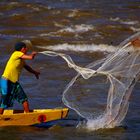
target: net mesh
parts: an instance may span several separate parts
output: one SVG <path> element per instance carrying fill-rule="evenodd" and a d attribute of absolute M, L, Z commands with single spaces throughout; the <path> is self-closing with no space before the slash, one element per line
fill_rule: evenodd
<path fill-rule="evenodd" d="M 124 41 L 119 45 L 117 50 L 113 53 L 108 55 L 106 58 L 99 60 L 95 61 L 84 68 L 76 65 L 71 58 L 71 57 L 65 54 L 48 51 L 41 52 L 41 53 L 52 56 L 59 56 L 63 58 L 67 63 L 69 67 L 75 69 L 78 73 L 70 82 L 65 89 L 63 93 L 63 102 L 70 108 L 76 111 L 78 114 L 86 119 L 86 122 L 81 123 L 77 126 L 81 127 L 85 127 L 91 130 L 96 130 L 102 128 L 111 128 L 120 125 L 120 124 L 126 115 L 129 105 L 129 98 L 136 83 L 140 75 L 140 33 L 137 33 Z"/>

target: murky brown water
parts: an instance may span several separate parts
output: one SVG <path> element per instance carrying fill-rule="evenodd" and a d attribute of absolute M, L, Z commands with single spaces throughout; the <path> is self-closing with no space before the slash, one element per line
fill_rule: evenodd
<path fill-rule="evenodd" d="M 78 1 L 72 0 L 22 0 L 16 2 L 4 0 L 0 2 L 0 73 L 2 73 L 6 62 L 13 50 L 13 47 L 16 42 L 21 40 L 28 39 L 32 41 L 34 45 L 34 50 L 55 50 L 69 54 L 77 64 L 84 66 L 95 60 L 104 56 L 106 52 L 113 51 L 116 46 L 122 41 L 131 35 L 140 30 L 140 0 L 127 0 L 123 1 L 119 0 L 82 0 Z M 124 122 L 123 126 L 127 126 L 126 128 L 122 127 L 94 132 L 89 132 L 77 129 L 76 126 L 80 118 L 75 112 L 71 110 L 67 120 L 63 120 L 56 125 L 50 128 L 26 127 L 6 127 L 0 128 L 0 139 L 5 140 L 22 140 L 26 139 L 35 140 L 56 139 L 81 140 L 85 139 L 89 140 L 94 139 L 102 139 L 106 140 L 111 139 L 139 139 L 140 119 L 139 115 L 140 113 L 140 102 L 139 104 L 140 95 L 139 82 L 135 88 L 130 101 L 130 107 Z M 62 93 L 65 87 L 76 74 L 74 70 L 68 68 L 65 62 L 60 57 L 50 57 L 39 54 L 33 62 L 27 62 L 30 64 L 41 72 L 40 79 L 36 80 L 32 75 L 24 71 L 21 77 L 21 83 L 28 95 L 31 108 L 46 108 L 63 107 L 64 105 L 62 101 Z M 22 108 L 16 102 L 14 108 Z M 104 46 L 100 46 L 101 44 L 105 44 Z M 43 49 L 39 49 L 39 47 L 43 47 Z M 94 52 L 98 50 L 98 53 Z"/>

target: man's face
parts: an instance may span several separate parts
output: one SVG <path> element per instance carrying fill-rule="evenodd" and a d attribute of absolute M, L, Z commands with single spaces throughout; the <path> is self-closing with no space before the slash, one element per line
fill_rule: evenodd
<path fill-rule="evenodd" d="M 28 50 L 27 47 L 23 47 L 21 50 L 21 53 L 22 51 L 25 55 L 26 54 Z"/>

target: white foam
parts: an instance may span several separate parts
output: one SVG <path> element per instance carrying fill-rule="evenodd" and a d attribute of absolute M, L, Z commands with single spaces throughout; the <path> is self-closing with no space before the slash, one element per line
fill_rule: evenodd
<path fill-rule="evenodd" d="M 113 18 L 111 16 L 110 20 L 113 21 L 119 21 L 121 19 L 119 17 Z"/>
<path fill-rule="evenodd" d="M 17 5 L 19 3 L 17 2 L 10 2 L 9 5 Z"/>
<path fill-rule="evenodd" d="M 128 21 L 124 20 L 123 20 L 118 17 L 114 18 L 110 18 L 111 21 L 115 21 L 116 22 L 117 21 L 121 23 L 122 24 L 131 25 L 135 25 L 140 23 L 138 21 L 134 21 L 126 20 Z"/>
<path fill-rule="evenodd" d="M 58 37 L 61 35 L 57 34 L 57 32 L 51 32 L 49 33 L 42 33 L 38 36 L 43 37 L 45 37 L 50 36 L 48 37 L 52 36 L 53 38 L 53 36 Z"/>
<path fill-rule="evenodd" d="M 77 25 L 69 27 L 65 27 L 62 25 L 58 23 L 54 22 L 54 24 L 56 27 L 60 27 L 63 28 L 55 32 L 45 33 L 41 33 L 39 36 L 43 37 L 48 36 L 56 36 L 54 37 L 59 36 L 61 36 L 60 32 L 61 33 L 82 33 L 92 30 L 94 30 L 96 28 L 92 25 L 87 25 L 85 24 Z M 76 35 L 77 37 L 77 34 Z M 98 35 L 99 37 L 99 34 Z M 100 36 L 101 38 L 101 35 Z"/>
<path fill-rule="evenodd" d="M 135 32 L 139 32 L 140 30 L 140 28 L 130 27 L 131 30 Z"/>
<path fill-rule="evenodd" d="M 36 46 L 39 48 L 43 48 L 54 51 L 67 51 L 82 52 L 112 52 L 116 51 L 117 48 L 114 46 L 103 44 L 98 45 L 94 44 L 88 44 L 90 45 L 86 44 L 80 45 L 81 44 L 77 45 L 72 45 L 65 43 L 67 44 L 61 44 L 49 46 Z"/>
<path fill-rule="evenodd" d="M 121 21 L 122 24 L 130 25 L 134 25 L 140 23 L 137 21 Z"/>
<path fill-rule="evenodd" d="M 40 8 L 38 7 L 32 7 L 32 10 L 35 11 L 39 12 L 40 10 Z"/>
<path fill-rule="evenodd" d="M 69 15 L 68 13 L 68 17 L 75 17 L 77 14 L 78 10 L 73 10 Z"/>
<path fill-rule="evenodd" d="M 112 18 L 111 16 L 110 20 L 116 22 L 116 21 L 122 23 L 120 24 L 132 25 L 139 24 L 139 22 L 137 21 L 124 20 L 119 18 L 120 17 Z"/>
<path fill-rule="evenodd" d="M 88 119 L 86 123 L 82 125 L 84 126 L 83 127 L 90 131 L 101 129 L 108 128 L 114 128 L 116 126 L 112 121 L 111 123 L 111 119 L 109 122 L 109 117 L 106 116 L 108 115 L 103 114 L 105 115 L 102 115 L 98 117 L 95 119 Z M 79 123 L 78 127 L 79 127 L 83 126 Z M 108 125 L 107 123 L 108 121 Z"/>
<path fill-rule="evenodd" d="M 82 25 L 77 25 L 69 27 L 66 27 L 58 31 L 59 32 L 66 32 L 77 33 L 81 33 L 86 32 L 90 30 L 93 30 L 94 28 L 94 26 L 92 25 L 80 24 Z"/>
<path fill-rule="evenodd" d="M 57 27 L 63 27 L 63 25 L 59 23 L 55 22 L 54 21 L 54 25 Z"/>

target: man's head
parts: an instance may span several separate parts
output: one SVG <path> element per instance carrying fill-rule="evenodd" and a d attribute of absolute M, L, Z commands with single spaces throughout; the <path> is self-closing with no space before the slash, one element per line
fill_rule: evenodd
<path fill-rule="evenodd" d="M 21 48 L 26 48 L 26 44 L 22 42 L 17 42 L 15 45 L 15 50 L 17 51 L 21 51 L 23 49 Z"/>
<path fill-rule="evenodd" d="M 22 51 L 24 53 L 28 52 L 27 51 L 32 49 L 32 44 L 30 40 L 24 40 L 20 42 L 17 42 L 15 45 L 15 50 L 18 51 Z"/>

